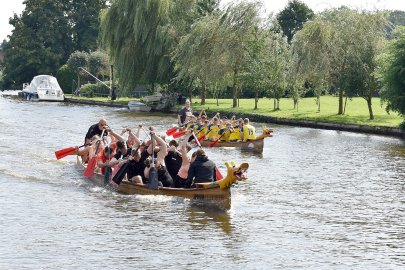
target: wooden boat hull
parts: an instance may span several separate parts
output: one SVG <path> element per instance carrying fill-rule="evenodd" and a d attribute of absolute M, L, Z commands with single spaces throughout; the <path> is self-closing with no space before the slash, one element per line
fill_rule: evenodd
<path fill-rule="evenodd" d="M 230 188 L 221 189 L 219 186 L 215 186 L 207 188 L 194 188 L 190 189 L 174 188 L 161 187 L 157 189 L 151 189 L 146 185 L 142 185 L 124 181 L 117 188 L 117 192 L 130 195 L 134 194 L 147 195 L 161 195 L 174 196 L 186 198 L 195 201 L 213 204 L 225 209 L 230 209 L 231 205 L 231 193 Z"/>
<path fill-rule="evenodd" d="M 242 149 L 243 150 L 251 151 L 259 153 L 263 152 L 264 144 L 264 138 L 259 138 L 261 139 L 250 140 L 246 142 L 230 142 L 220 141 L 214 144 L 212 147 L 237 147 Z M 209 141 L 202 141 L 201 144 L 202 146 L 209 147 L 209 145 L 213 142 Z"/>
<path fill-rule="evenodd" d="M 157 189 L 152 189 L 145 185 L 132 183 L 124 180 L 119 186 L 114 183 L 106 180 L 102 174 L 96 173 L 88 180 L 99 186 L 108 186 L 119 193 L 130 195 L 140 194 L 141 195 L 161 195 L 174 196 L 186 198 L 196 202 L 201 202 L 205 204 L 211 204 L 223 209 L 230 209 L 231 205 L 231 190 L 230 190 L 232 183 L 237 182 L 237 174 L 242 175 L 244 171 L 246 171 L 249 166 L 247 163 L 243 163 L 241 166 L 237 167 L 232 163 L 226 163 L 228 170 L 227 176 L 222 180 L 212 183 L 198 184 L 197 188 L 184 189 L 182 188 L 174 188 L 160 187 Z M 85 166 L 78 158 L 78 164 L 83 171 Z"/>

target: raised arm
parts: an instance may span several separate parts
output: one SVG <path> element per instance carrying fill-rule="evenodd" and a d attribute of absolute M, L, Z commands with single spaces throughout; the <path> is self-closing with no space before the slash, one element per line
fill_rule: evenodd
<path fill-rule="evenodd" d="M 155 139 L 155 140 L 159 146 L 160 149 L 159 150 L 157 157 L 158 161 L 164 164 L 164 159 L 167 154 L 167 147 L 166 143 L 162 138 L 158 136 L 153 132 L 151 132 L 151 139 Z"/>

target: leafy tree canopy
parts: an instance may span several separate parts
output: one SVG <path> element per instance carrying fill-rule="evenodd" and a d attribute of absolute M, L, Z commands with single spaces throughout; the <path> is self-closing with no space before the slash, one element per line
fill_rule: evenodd
<path fill-rule="evenodd" d="M 289 43 L 291 43 L 292 39 L 296 32 L 300 30 L 305 22 L 314 18 L 314 14 L 312 10 L 304 3 L 303 3 L 298 0 L 290 0 L 285 8 L 277 15 L 277 19 L 280 26 L 284 34 L 287 38 Z"/>

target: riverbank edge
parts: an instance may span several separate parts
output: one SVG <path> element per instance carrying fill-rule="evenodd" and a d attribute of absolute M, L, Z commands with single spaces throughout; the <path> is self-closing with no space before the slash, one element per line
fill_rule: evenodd
<path fill-rule="evenodd" d="M 207 114 L 214 114 L 217 112 L 224 114 L 229 118 L 234 114 L 237 118 L 244 117 L 248 117 L 251 121 L 255 122 L 277 124 L 321 129 L 345 131 L 370 134 L 383 135 L 405 139 L 405 132 L 399 128 L 386 127 L 382 126 L 377 126 L 359 125 L 351 124 L 335 123 L 312 120 L 298 120 L 259 115 L 257 114 L 244 113 L 243 115 L 234 113 L 227 111 L 213 111 L 207 110 Z M 88 105 L 94 105 L 121 108 L 128 108 L 127 104 L 118 103 L 113 101 L 109 102 L 103 102 L 88 100 L 82 100 L 69 98 L 65 98 L 65 102 L 70 103 L 74 103 Z M 168 113 L 177 114 L 177 110 L 172 110 Z"/>

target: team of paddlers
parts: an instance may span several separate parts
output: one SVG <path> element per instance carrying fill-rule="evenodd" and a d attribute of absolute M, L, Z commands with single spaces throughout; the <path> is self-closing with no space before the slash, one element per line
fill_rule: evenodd
<path fill-rule="evenodd" d="M 96 172 L 104 175 L 118 184 L 123 180 L 139 184 L 149 184 L 149 173 L 151 166 L 156 167 L 158 183 L 163 187 L 186 188 L 194 187 L 196 183 L 213 182 L 222 178 L 221 174 L 213 161 L 209 159 L 199 143 L 203 140 L 209 140 L 214 144 L 220 141 L 234 142 L 255 139 L 255 128 L 249 124 L 249 119 L 234 119 L 220 118 L 218 113 L 209 120 L 203 110 L 198 116 L 188 113 L 182 120 L 180 111 L 179 118 L 183 123 L 167 130 L 165 135 L 157 135 L 153 127 L 146 131 L 142 125 L 138 126 L 137 131 L 133 132 L 130 128 L 125 128 L 118 134 L 107 125 L 107 121 L 103 119 L 90 127 L 85 137 L 85 144 L 80 147 L 75 147 L 73 154 L 79 155 L 83 163 L 87 165 L 86 176 L 91 176 Z M 188 154 L 194 143 L 200 147 L 189 158 Z M 140 136 L 147 137 L 144 141 L 140 140 Z M 180 138 L 180 144 L 173 138 Z"/>

